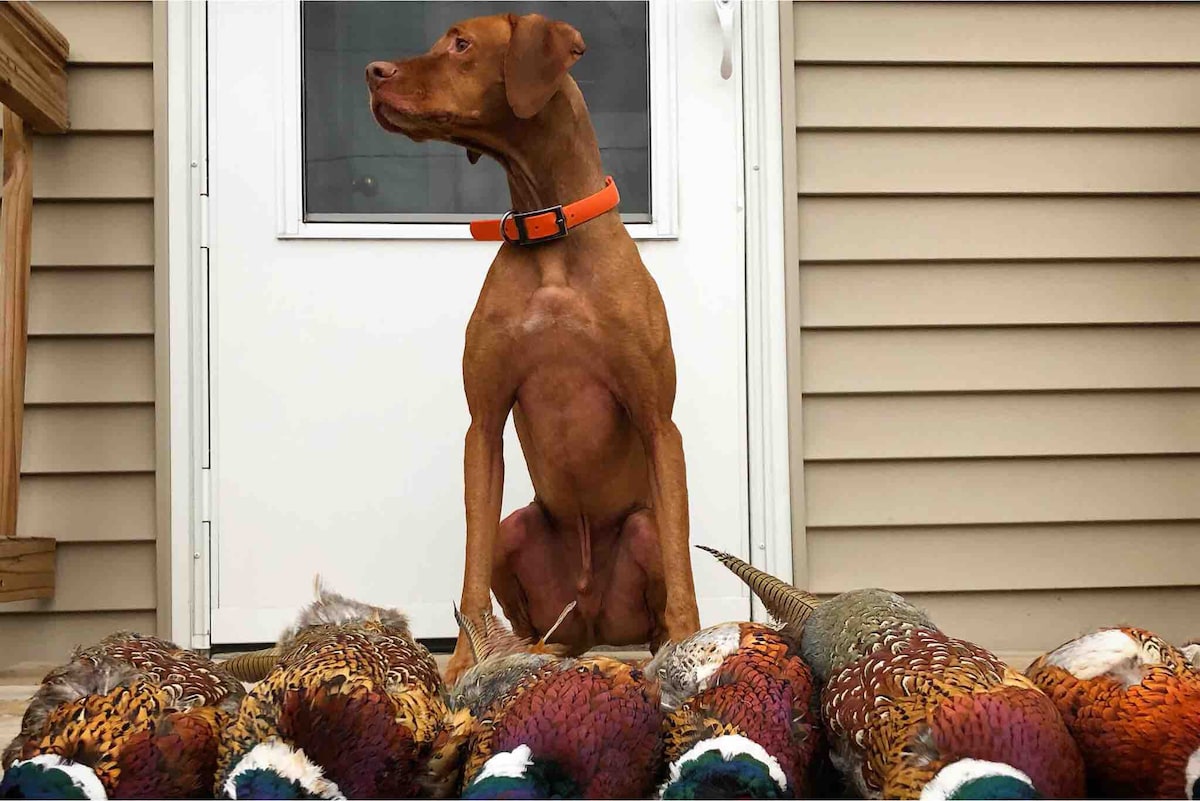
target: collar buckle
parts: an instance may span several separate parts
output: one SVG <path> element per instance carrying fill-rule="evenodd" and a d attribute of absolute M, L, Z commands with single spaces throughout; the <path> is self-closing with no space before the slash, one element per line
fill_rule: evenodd
<path fill-rule="evenodd" d="M 522 213 L 507 211 L 500 220 L 500 235 L 503 240 L 511 244 L 528 245 L 552 241 L 564 238 L 568 233 L 568 227 L 562 204 L 546 208 Z M 530 238 L 525 221 L 529 218 L 544 215 L 553 212 L 556 231 L 551 233 Z M 510 239 L 507 233 L 506 224 L 510 218 L 513 222 L 518 234 L 515 239 Z"/>

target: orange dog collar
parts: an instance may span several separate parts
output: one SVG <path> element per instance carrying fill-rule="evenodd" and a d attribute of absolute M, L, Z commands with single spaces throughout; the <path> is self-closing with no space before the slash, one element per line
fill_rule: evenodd
<path fill-rule="evenodd" d="M 565 237 L 569 230 L 615 208 L 619 202 L 619 193 L 612 177 L 606 176 L 604 188 L 592 195 L 564 206 L 558 205 L 544 209 L 521 213 L 509 211 L 500 219 L 479 220 L 470 222 L 470 231 L 473 239 L 485 241 L 503 241 L 515 244 L 527 245 L 551 241 Z"/>

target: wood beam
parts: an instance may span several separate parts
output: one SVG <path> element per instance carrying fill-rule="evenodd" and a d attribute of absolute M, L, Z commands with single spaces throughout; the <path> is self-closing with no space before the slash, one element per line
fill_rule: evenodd
<path fill-rule="evenodd" d="M 0 537 L 0 603 L 53 597 L 55 582 L 55 540 L 45 538 L 14 538 Z"/>
<path fill-rule="evenodd" d="M 0 1 L 0 103 L 16 112 L 37 131 L 43 133 L 64 133 L 68 127 L 66 62 L 69 48 L 67 40 L 35 7 L 23 0 Z"/>
<path fill-rule="evenodd" d="M 3 202 L 0 206 L 0 224 L 3 228 L 4 244 L 0 262 L 0 363 L 0 434 L 0 537 L 15 537 L 20 476 L 25 378 L 32 213 L 32 184 L 30 147 L 23 120 L 7 107 L 3 114 Z"/>

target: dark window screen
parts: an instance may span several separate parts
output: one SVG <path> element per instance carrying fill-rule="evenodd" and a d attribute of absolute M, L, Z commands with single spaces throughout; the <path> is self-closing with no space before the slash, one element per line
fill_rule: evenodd
<path fill-rule="evenodd" d="M 498 215 L 510 207 L 508 188 L 501 167 L 486 156 L 470 166 L 464 148 L 439 142 L 416 143 L 378 128 L 370 112 L 363 75 L 367 63 L 379 59 L 395 60 L 425 52 L 456 20 L 498 13 L 536 13 L 568 22 L 582 33 L 589 50 L 571 70 L 586 99 L 598 137 L 604 171 L 614 176 L 621 193 L 621 214 L 628 223 L 650 221 L 649 2 L 311 2 L 302 3 L 303 47 L 303 152 L 305 220 L 319 222 L 450 222 L 482 215 Z"/>

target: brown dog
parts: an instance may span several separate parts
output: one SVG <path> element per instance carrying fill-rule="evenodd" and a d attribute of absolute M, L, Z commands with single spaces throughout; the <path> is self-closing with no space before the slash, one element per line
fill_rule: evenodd
<path fill-rule="evenodd" d="M 576 612 L 557 630 L 555 639 L 577 652 L 596 644 L 658 643 L 695 633 L 699 625 L 688 545 L 688 509 L 682 440 L 672 418 L 676 379 L 668 323 L 660 293 L 614 208 L 572 229 L 566 238 L 531 244 L 503 243 L 491 266 L 466 332 L 463 372 L 471 423 L 465 441 L 466 564 L 461 604 L 464 614 L 475 615 L 490 607 L 490 587 L 519 635 L 544 634 L 570 600 L 578 601 Z M 471 159 L 490 154 L 506 169 L 514 212 L 526 212 L 585 199 L 606 187 L 595 136 L 581 92 L 567 72 L 586 49 L 582 37 L 572 26 L 536 15 L 498 15 L 455 24 L 425 55 L 398 62 L 375 61 L 366 68 L 372 111 L 380 126 L 418 141 L 437 139 L 465 146 Z M 502 434 L 511 410 L 535 491 L 535 501 L 500 522 L 503 474 Z M 462 636 L 446 673 L 453 681 L 472 661 Z"/>

